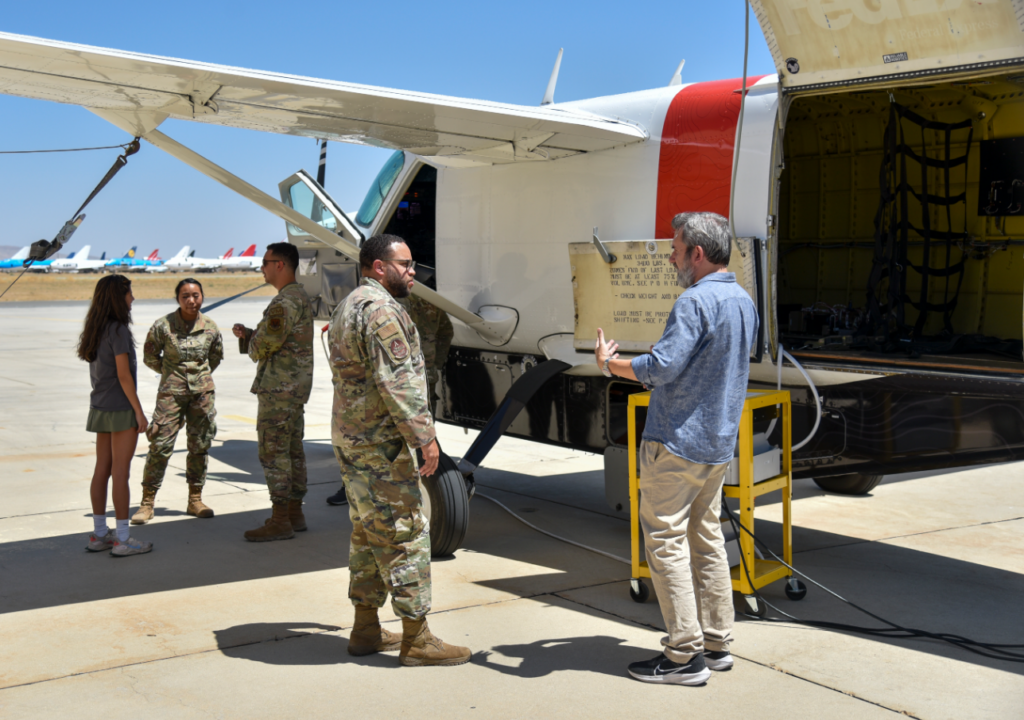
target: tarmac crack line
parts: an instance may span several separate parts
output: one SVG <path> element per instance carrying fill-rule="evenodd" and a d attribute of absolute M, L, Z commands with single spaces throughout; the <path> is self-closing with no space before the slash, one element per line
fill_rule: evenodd
<path fill-rule="evenodd" d="M 1024 520 L 1024 516 L 944 528 L 940 528 L 901 535 L 872 539 L 855 540 L 850 542 L 807 549 L 799 551 L 794 550 L 794 554 L 800 554 L 853 546 L 857 545 L 883 542 L 962 529 L 967 529 L 1018 521 Z"/>
<path fill-rule="evenodd" d="M 499 487 L 486 485 L 482 483 L 476 483 L 479 487 L 515 495 L 574 509 L 625 522 L 630 522 L 629 518 L 624 518 L 606 513 L 565 503 L 558 501 L 514 491 Z"/>
<path fill-rule="evenodd" d="M 772 664 L 760 662 L 756 660 L 736 654 L 730 651 L 734 657 L 770 670 L 780 673 L 825 689 L 845 695 L 859 701 L 867 703 L 888 711 L 918 720 L 922 720 L 918 716 L 910 714 L 909 712 L 892 708 L 875 701 L 861 697 L 851 692 L 830 686 L 802 676 Z M 667 632 L 664 628 L 647 623 L 641 622 L 572 598 L 562 596 L 558 593 L 568 591 L 560 591 L 552 593 L 548 593 L 566 601 L 618 619 L 626 623 L 662 632 Z"/>

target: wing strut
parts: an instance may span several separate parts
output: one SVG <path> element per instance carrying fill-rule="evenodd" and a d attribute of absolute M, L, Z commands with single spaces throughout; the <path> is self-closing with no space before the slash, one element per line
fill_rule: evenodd
<path fill-rule="evenodd" d="M 324 244 L 337 250 L 352 260 L 358 261 L 359 255 L 358 247 L 293 209 L 159 131 L 154 129 L 144 134 L 143 138 L 155 146 L 288 222 L 298 227 Z M 496 345 L 502 345 L 508 342 L 515 329 L 518 316 L 513 319 L 506 318 L 496 306 L 492 306 L 496 315 L 494 319 L 487 319 L 466 309 L 416 281 L 412 292 L 465 324 L 490 343 Z"/>

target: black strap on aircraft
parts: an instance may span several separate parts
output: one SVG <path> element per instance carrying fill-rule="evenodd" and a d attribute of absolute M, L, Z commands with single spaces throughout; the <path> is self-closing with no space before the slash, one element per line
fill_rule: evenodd
<path fill-rule="evenodd" d="M 52 241 L 40 240 L 32 244 L 28 258 L 23 263 L 23 270 L 0 294 L 0 299 L 12 288 L 31 267 L 34 263 L 49 258 L 58 252 L 77 227 L 76 220 L 79 224 L 84 217 L 81 213 L 86 207 L 126 164 L 128 157 L 138 152 L 140 148 L 140 137 L 135 137 L 132 142 L 121 146 L 112 146 L 124 148 L 124 153 L 117 158 L 114 163 L 97 185 L 78 209 L 64 225 Z"/>
<path fill-rule="evenodd" d="M 970 119 L 957 123 L 945 123 L 929 120 L 892 101 L 884 143 L 884 155 L 880 175 L 881 200 L 875 219 L 875 251 L 867 288 L 869 325 L 875 333 L 886 332 L 889 318 L 895 319 L 898 340 L 921 341 L 930 312 L 941 312 L 945 336 L 953 336 L 952 316 L 956 308 L 963 281 L 968 253 L 966 191 L 951 195 L 951 170 L 962 167 L 966 186 L 968 156 L 973 138 L 973 124 Z M 942 157 L 929 157 L 927 145 L 928 132 L 938 133 L 942 139 Z M 929 189 L 929 169 L 942 169 L 942 191 L 939 195 Z M 953 134 L 967 129 L 967 142 L 962 154 L 952 155 Z M 943 302 L 931 302 L 931 278 L 944 279 Z M 946 230 L 932 228 L 932 210 L 936 207 L 944 210 Z M 908 273 L 911 269 L 920 276 L 920 288 L 915 299 L 908 290 Z M 939 266 L 932 266 L 933 242 L 942 243 L 945 253 Z M 963 230 L 953 229 L 953 207 L 963 205 Z M 908 250 L 912 246 L 922 246 L 921 264 L 911 262 Z M 908 141 L 904 123 L 909 124 L 913 139 L 920 138 L 920 153 Z M 918 311 L 912 328 L 906 321 L 907 305 Z M 879 297 L 883 280 L 888 280 L 884 303 Z M 911 217 L 920 217 L 920 228 L 912 222 Z M 954 261 L 954 247 L 959 250 L 959 258 Z M 911 182 L 918 178 L 919 191 Z"/>
<path fill-rule="evenodd" d="M 540 388 L 550 379 L 571 367 L 568 363 L 558 360 L 546 360 L 527 371 L 511 386 L 501 404 L 494 412 L 459 464 L 460 471 L 465 475 L 472 474 L 514 420 Z"/>

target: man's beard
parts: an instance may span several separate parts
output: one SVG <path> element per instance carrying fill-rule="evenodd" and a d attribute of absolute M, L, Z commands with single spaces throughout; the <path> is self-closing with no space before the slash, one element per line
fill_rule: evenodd
<path fill-rule="evenodd" d="M 685 290 L 694 284 L 694 274 L 692 266 L 687 262 L 685 266 L 681 269 L 677 269 L 677 285 Z"/>
<path fill-rule="evenodd" d="M 392 269 L 390 265 L 386 266 L 384 281 L 383 284 L 386 290 L 395 298 L 406 298 L 410 293 L 410 289 L 407 282 L 404 278 L 404 274 L 400 274 Z"/>

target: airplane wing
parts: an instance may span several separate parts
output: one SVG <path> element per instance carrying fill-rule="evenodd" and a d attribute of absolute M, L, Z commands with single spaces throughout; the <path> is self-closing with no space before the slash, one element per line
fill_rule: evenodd
<path fill-rule="evenodd" d="M 0 93 L 80 105 L 141 136 L 169 117 L 221 125 L 404 150 L 432 158 L 441 165 L 462 166 L 544 160 L 603 150 L 647 139 L 647 130 L 635 124 L 558 106 L 531 107 L 419 93 L 237 68 L 0 33 Z"/>

